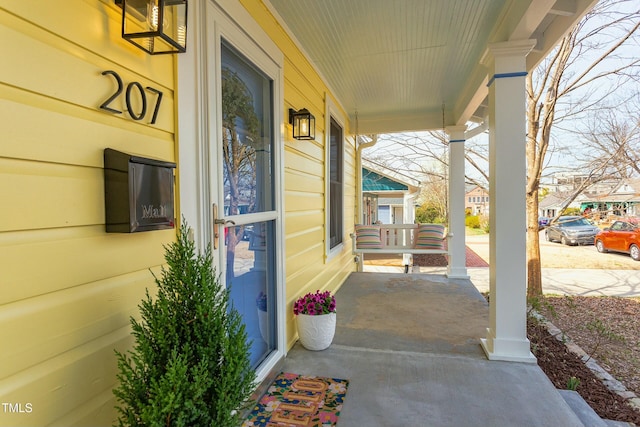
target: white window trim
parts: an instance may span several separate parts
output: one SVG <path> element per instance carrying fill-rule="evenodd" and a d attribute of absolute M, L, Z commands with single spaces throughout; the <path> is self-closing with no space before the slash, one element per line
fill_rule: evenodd
<path fill-rule="evenodd" d="M 341 253 L 344 249 L 346 239 L 344 223 L 344 214 L 343 217 L 342 242 L 333 248 L 330 248 L 330 197 L 328 197 L 330 193 L 330 139 L 331 117 L 342 127 L 342 135 L 343 163 L 345 158 L 346 120 L 341 111 L 333 101 L 329 94 L 325 92 L 325 187 L 325 260 L 327 262 Z M 343 194 L 343 211 L 345 206 L 344 199 L 344 179 L 345 169 L 343 164 L 342 172 Z"/>

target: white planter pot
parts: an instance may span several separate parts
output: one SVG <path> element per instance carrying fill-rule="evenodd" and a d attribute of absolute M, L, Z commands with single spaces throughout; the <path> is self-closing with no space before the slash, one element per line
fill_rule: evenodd
<path fill-rule="evenodd" d="M 267 311 L 265 311 L 258 309 L 257 312 L 258 312 L 259 328 L 262 337 L 265 342 L 269 343 L 269 330 L 268 321 L 269 323 L 268 315 Z"/>
<path fill-rule="evenodd" d="M 309 315 L 301 314 L 297 315 L 297 324 L 298 332 L 301 344 L 308 350 L 323 350 L 329 347 L 334 337 L 336 324 L 336 312 L 322 315 Z"/>

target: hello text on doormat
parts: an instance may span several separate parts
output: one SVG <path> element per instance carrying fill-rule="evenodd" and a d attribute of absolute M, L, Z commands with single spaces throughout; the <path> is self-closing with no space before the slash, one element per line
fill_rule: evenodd
<path fill-rule="evenodd" d="M 305 376 L 289 373 L 281 373 L 274 381 L 242 425 L 242 427 L 310 427 L 335 426 L 338 421 L 348 386 L 348 380 L 322 377 Z"/>

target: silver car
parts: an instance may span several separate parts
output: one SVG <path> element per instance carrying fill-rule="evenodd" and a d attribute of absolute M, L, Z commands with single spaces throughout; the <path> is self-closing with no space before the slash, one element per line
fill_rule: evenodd
<path fill-rule="evenodd" d="M 548 226 L 545 231 L 546 240 L 552 242 L 560 242 L 566 245 L 590 245 L 594 244 L 595 235 L 601 230 L 586 219 L 580 216 L 561 216 Z"/>

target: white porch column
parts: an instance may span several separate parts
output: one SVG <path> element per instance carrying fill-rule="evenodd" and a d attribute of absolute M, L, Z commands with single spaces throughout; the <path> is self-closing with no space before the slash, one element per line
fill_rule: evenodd
<path fill-rule="evenodd" d="M 526 129 L 526 94 L 525 89 L 526 57 L 535 44 L 535 40 L 519 40 L 490 44 L 483 60 L 489 71 L 489 143 L 490 235 L 490 318 L 486 339 L 482 339 L 482 346 L 490 360 L 535 362 L 526 333 L 526 288 L 527 284 L 526 265 L 526 220 L 525 197 L 526 171 L 525 135 Z"/>
<path fill-rule="evenodd" d="M 465 235 L 465 163 L 464 148 L 466 125 L 458 126 L 447 127 L 446 131 L 449 136 L 449 189 L 448 194 L 449 224 L 449 233 L 452 234 L 448 242 L 449 246 L 449 258 L 447 276 L 450 278 L 461 278 L 468 279 L 466 264 Z"/>

